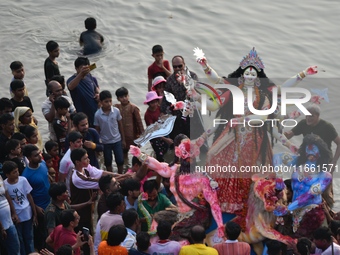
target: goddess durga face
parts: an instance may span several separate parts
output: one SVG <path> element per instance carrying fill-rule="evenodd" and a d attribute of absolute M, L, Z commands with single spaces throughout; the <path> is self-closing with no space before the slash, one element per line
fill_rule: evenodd
<path fill-rule="evenodd" d="M 256 68 L 254 68 L 250 66 L 246 68 L 243 74 L 244 78 L 244 85 L 249 86 L 254 86 L 254 82 L 257 77 L 257 73 L 255 69 Z"/>

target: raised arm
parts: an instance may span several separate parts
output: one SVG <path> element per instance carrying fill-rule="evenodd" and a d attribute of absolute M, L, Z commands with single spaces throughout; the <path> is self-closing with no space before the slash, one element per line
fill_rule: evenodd
<path fill-rule="evenodd" d="M 283 87 L 293 87 L 295 86 L 306 77 L 306 76 L 315 74 L 318 72 L 317 67 L 318 66 L 311 66 L 309 67 L 308 67 L 304 70 L 295 75 L 286 81 L 280 86 Z"/>
<path fill-rule="evenodd" d="M 73 80 L 68 83 L 67 86 L 70 91 L 74 90 L 78 85 L 83 78 L 90 72 L 90 69 L 88 65 L 84 66 L 83 65 L 80 71 Z"/>
<path fill-rule="evenodd" d="M 177 165 L 173 165 L 171 168 L 167 163 L 161 162 L 160 162 L 154 158 L 149 156 L 146 154 L 141 152 L 139 148 L 135 146 L 131 145 L 130 148 L 130 153 L 134 156 L 138 158 L 142 163 L 147 165 L 149 169 L 153 170 L 159 174 L 163 177 L 168 178 L 170 178 L 171 174 L 177 169 Z"/>
<path fill-rule="evenodd" d="M 192 51 L 194 51 L 194 56 L 196 57 L 196 61 L 201 65 L 207 77 L 211 82 L 215 84 L 219 84 L 224 83 L 224 79 L 217 74 L 217 72 L 208 65 L 207 60 L 202 50 L 198 48 L 196 48 Z"/>

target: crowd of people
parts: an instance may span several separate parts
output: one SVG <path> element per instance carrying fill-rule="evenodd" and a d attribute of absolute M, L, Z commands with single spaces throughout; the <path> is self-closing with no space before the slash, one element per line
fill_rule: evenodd
<path fill-rule="evenodd" d="M 25 70 L 21 61 L 15 61 L 10 64 L 13 76 L 10 86 L 10 98 L 4 97 L 0 98 L 0 206 L 1 254 L 15 255 L 20 254 L 66 255 L 71 254 L 181 254 L 250 254 L 251 250 L 249 243 L 237 241 L 243 229 L 242 223 L 231 221 L 223 225 L 222 213 L 232 213 L 241 216 L 246 206 L 252 180 L 250 176 L 222 176 L 216 173 L 211 176 L 200 173 L 194 173 L 192 165 L 201 152 L 207 152 L 207 164 L 232 164 L 238 168 L 242 165 L 270 164 L 273 156 L 268 133 L 274 133 L 265 126 L 243 129 L 239 127 L 221 126 L 216 130 L 213 146 L 208 150 L 206 140 L 209 134 L 205 131 L 199 109 L 192 106 L 190 114 L 186 114 L 186 107 L 195 101 L 201 102 L 200 96 L 190 87 L 193 81 L 198 81 L 197 75 L 187 68 L 183 56 L 175 55 L 170 62 L 165 60 L 162 45 L 155 45 L 152 49 L 153 62 L 147 69 L 148 83 L 144 102 L 148 107 L 144 115 L 145 126 L 139 108 L 129 100 L 129 91 L 126 87 L 117 88 L 114 95 L 119 103 L 115 104 L 112 93 L 106 89 L 101 91 L 97 80 L 91 73 L 93 67 L 86 56 L 78 57 L 74 63 L 76 73 L 66 80 L 61 74 L 56 60 L 59 56 L 59 44 L 51 40 L 45 45 L 49 55 L 44 64 L 47 99 L 40 106 L 49 128 L 49 141 L 43 141 L 39 127 L 29 95 L 30 89 L 24 82 Z M 289 248 L 296 254 L 340 254 L 340 222 L 331 210 L 332 203 L 320 202 L 321 193 L 310 193 L 309 189 L 321 183 L 321 191 L 325 193 L 331 182 L 331 176 L 305 176 L 311 183 L 293 176 L 290 202 L 296 206 L 304 194 L 308 194 L 324 215 L 326 227 L 318 227 L 314 232 L 304 236 L 298 236 L 297 244 Z M 214 83 L 230 84 L 237 80 L 239 88 L 254 87 L 254 108 L 259 109 L 269 109 L 271 103 L 270 88 L 275 85 L 264 75 L 262 62 L 253 51 L 247 58 L 256 58 L 256 62 L 241 62 L 240 67 L 226 78 L 219 76 L 207 63 L 205 57 L 198 60 L 207 76 Z M 319 152 L 324 148 L 329 152 L 333 141 L 337 146 L 334 156 L 324 157 L 326 164 L 336 164 L 340 154 L 340 139 L 332 124 L 320 119 L 320 107 L 315 106 L 308 108 L 312 115 L 303 120 L 293 129 L 278 138 L 283 144 L 294 135 L 317 134 L 327 145 L 315 142 L 304 146 L 316 145 L 311 150 Z M 144 128 L 158 122 L 160 117 L 167 114 L 176 116 L 173 131 L 168 135 L 150 140 L 154 153 L 154 158 L 142 153 L 138 147 L 134 147 L 134 140 L 143 135 Z M 84 47 L 84 56 L 101 50 L 104 37 L 96 31 L 96 20 L 88 17 L 85 21 L 86 31 L 81 34 L 79 41 Z M 218 237 L 227 240 L 210 247 L 205 244 L 206 232 L 210 225 L 211 214 L 217 223 Z M 226 91 L 224 104 L 211 107 L 219 110 L 217 116 L 229 120 L 235 117 L 232 112 L 232 98 Z M 267 240 L 266 245 L 268 255 L 288 254 L 286 245 L 277 240 Z M 308 75 L 316 72 L 309 68 L 295 76 L 294 80 L 281 86 L 293 86 Z M 177 102 L 185 102 L 181 110 L 167 99 L 170 92 Z M 166 162 L 165 154 L 169 152 L 175 154 L 173 162 Z M 308 153 L 306 161 L 312 164 L 320 163 L 308 157 L 320 154 Z M 133 156 L 131 162 L 128 156 L 129 149 Z M 113 170 L 113 161 L 116 165 L 117 173 Z M 252 118 L 252 114 L 248 110 L 247 117 Z M 301 184 L 308 188 L 301 190 Z"/>

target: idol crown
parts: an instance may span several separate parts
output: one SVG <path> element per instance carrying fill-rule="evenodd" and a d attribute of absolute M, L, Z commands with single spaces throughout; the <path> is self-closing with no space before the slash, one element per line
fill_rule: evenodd
<path fill-rule="evenodd" d="M 256 68 L 260 73 L 261 69 L 264 69 L 264 65 L 261 59 L 257 54 L 257 53 L 254 46 L 253 48 L 249 53 L 247 56 L 243 57 L 243 59 L 240 63 L 240 67 L 243 69 L 248 68 L 246 67 L 252 66 Z"/>

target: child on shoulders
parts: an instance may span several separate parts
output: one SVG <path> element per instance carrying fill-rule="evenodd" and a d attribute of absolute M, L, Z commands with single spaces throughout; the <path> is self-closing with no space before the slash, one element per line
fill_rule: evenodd
<path fill-rule="evenodd" d="M 54 106 L 56 111 L 54 120 L 52 121 L 54 131 L 56 135 L 59 149 L 59 156 L 63 156 L 66 152 L 65 147 L 65 141 L 67 134 L 71 131 L 72 125 L 72 123 L 70 119 L 70 114 L 68 110 L 70 106 L 69 102 L 66 98 L 62 97 L 58 97 L 54 102 Z"/>

